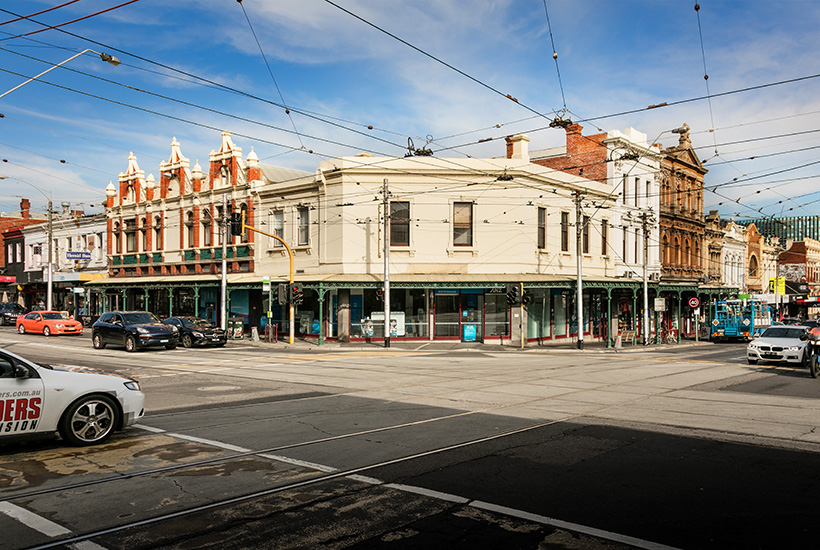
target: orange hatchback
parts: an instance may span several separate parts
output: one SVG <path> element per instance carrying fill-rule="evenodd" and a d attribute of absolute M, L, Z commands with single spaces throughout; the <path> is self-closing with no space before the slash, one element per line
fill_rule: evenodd
<path fill-rule="evenodd" d="M 26 314 L 18 316 L 16 323 L 17 329 L 20 334 L 31 333 L 42 334 L 46 336 L 65 334 L 82 334 L 83 330 L 83 326 L 80 322 L 70 318 L 64 318 L 62 313 L 57 311 L 35 311 Z"/>

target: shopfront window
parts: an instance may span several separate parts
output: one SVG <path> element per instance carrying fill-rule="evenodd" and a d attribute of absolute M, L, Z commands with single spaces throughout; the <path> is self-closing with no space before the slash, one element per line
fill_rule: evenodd
<path fill-rule="evenodd" d="M 440 338 L 459 337 L 459 294 L 439 294 L 437 293 L 435 297 L 435 317 L 434 338 Z"/>
<path fill-rule="evenodd" d="M 567 335 L 567 295 L 559 294 L 553 297 L 554 311 L 554 333 L 556 337 L 562 337 Z"/>
<path fill-rule="evenodd" d="M 425 338 L 429 336 L 427 301 L 425 289 L 390 289 L 390 323 L 391 337 Z M 351 294 L 351 337 L 358 338 L 383 338 L 385 324 L 383 294 L 380 289 L 364 289 L 361 295 Z"/>
<path fill-rule="evenodd" d="M 489 293 L 485 295 L 485 337 L 495 337 L 508 336 L 510 333 L 510 307 L 506 302 L 506 294 L 499 294 Z"/>
<path fill-rule="evenodd" d="M 532 289 L 530 292 L 532 297 L 527 309 L 527 338 L 549 338 L 552 336 L 551 323 L 551 297 L 549 289 Z"/>

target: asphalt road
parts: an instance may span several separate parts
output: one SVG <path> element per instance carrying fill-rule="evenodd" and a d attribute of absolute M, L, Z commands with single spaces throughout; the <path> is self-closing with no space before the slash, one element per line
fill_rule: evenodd
<path fill-rule="evenodd" d="M 118 349 L 92 350 L 88 338 L 55 339 L 0 331 L 0 345 L 38 361 L 79 364 L 123 372 L 140 379 L 150 411 L 141 424 L 92 449 L 71 448 L 54 439 L 0 447 L 0 549 L 92 544 L 105 548 L 702 548 L 800 548 L 816 546 L 820 487 L 820 443 L 813 437 L 820 383 L 800 369 L 745 365 L 742 345 L 667 346 L 650 351 L 572 353 L 565 350 L 499 353 L 477 351 L 281 350 L 238 343 L 219 350 L 150 351 L 130 354 Z"/>

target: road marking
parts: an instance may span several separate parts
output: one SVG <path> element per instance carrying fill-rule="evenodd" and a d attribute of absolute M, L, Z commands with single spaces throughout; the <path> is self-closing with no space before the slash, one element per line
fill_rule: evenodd
<path fill-rule="evenodd" d="M 195 437 L 183 434 L 167 433 L 166 435 L 177 438 L 190 441 L 218 447 L 227 450 L 243 453 L 251 452 L 251 449 L 248 449 L 225 443 L 213 440 Z"/>
<path fill-rule="evenodd" d="M 133 427 L 136 428 L 140 429 L 153 433 L 164 433 L 167 431 L 166 430 L 150 426 L 139 424 L 134 424 Z"/>
<path fill-rule="evenodd" d="M 469 503 L 470 499 L 450 494 L 419 487 L 400 484 L 390 483 L 383 486 L 405 492 L 416 494 L 454 503 L 465 504 Z"/>
<path fill-rule="evenodd" d="M 472 501 L 468 505 L 472 507 L 523 519 L 572 531 L 577 532 L 615 542 L 619 542 L 647 550 L 679 550 L 673 547 L 594 528 L 570 522 L 555 519 L 519 510 L 480 501 Z"/>
<path fill-rule="evenodd" d="M 383 485 L 392 489 L 446 501 L 456 503 L 505 515 L 573 531 L 615 542 L 619 542 L 646 550 L 680 550 L 673 547 L 574 523 L 560 520 L 494 504 L 474 500 L 456 495 L 441 492 L 421 487 L 392 483 L 386 484 L 380 479 L 352 474 L 346 478 L 374 485 Z M 339 472 L 338 468 L 278 455 L 258 453 L 260 457 L 278 461 L 327 473 Z M 172 437 L 192 441 L 238 452 L 248 453 L 252 450 L 214 440 L 173 433 L 166 433 Z M 139 427 L 153 431 L 146 426 Z"/>
<path fill-rule="evenodd" d="M 5 501 L 0 503 L 0 512 L 41 533 L 51 537 L 71 534 L 71 531 L 64 527 L 40 516 L 28 510 Z"/>

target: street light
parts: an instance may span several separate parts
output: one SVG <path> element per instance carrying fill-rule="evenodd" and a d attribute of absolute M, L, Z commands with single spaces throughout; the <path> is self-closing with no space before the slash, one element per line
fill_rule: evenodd
<path fill-rule="evenodd" d="M 119 59 L 106 53 L 101 53 L 97 52 L 92 49 L 86 49 L 53 66 L 33 77 L 14 87 L 0 95 L 1 98 L 16 90 L 30 82 L 37 79 L 45 74 L 58 67 L 88 52 L 94 53 L 100 56 L 101 60 L 117 67 L 120 63 Z"/>
<path fill-rule="evenodd" d="M 48 203 L 47 231 L 48 245 L 47 289 L 47 304 L 46 308 L 48 311 L 52 310 L 53 282 L 52 262 L 53 252 L 52 248 L 53 244 L 52 208 L 51 191 L 47 195 L 43 190 L 27 181 L 14 177 L 0 176 L 0 180 L 11 179 L 28 185 L 36 190 L 40 193 L 47 199 Z"/>

